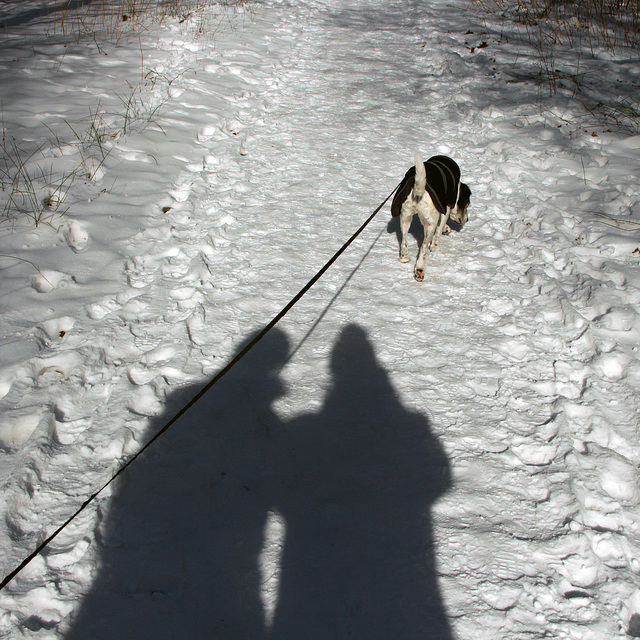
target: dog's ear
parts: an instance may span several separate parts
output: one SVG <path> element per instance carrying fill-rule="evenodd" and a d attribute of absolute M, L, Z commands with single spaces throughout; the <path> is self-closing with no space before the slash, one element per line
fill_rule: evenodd
<path fill-rule="evenodd" d="M 460 186 L 459 201 L 459 205 L 467 206 L 469 204 L 472 193 L 470 188 L 465 183 L 461 183 Z"/>

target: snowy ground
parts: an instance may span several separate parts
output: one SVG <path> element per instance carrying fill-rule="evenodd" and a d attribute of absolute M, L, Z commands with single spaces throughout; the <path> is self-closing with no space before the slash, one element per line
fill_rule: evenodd
<path fill-rule="evenodd" d="M 581 59 L 585 93 L 576 96 L 570 83 L 543 101 L 533 52 L 516 25 L 484 23 L 459 0 L 424 3 L 395 0 L 265 0 L 241 9 L 213 7 L 195 20 L 150 23 L 112 42 L 54 28 L 53 0 L 0 5 L 0 85 L 6 149 L 14 138 L 33 176 L 37 200 L 60 206 L 41 210 L 52 226 L 17 220 L 0 225 L 0 388 L 1 576 L 7 575 L 133 455 L 299 290 L 393 189 L 412 162 L 413 152 L 451 154 L 473 191 L 469 224 L 441 240 L 441 252 L 429 256 L 425 283 L 414 282 L 411 266 L 398 262 L 398 229 L 385 210 L 270 335 L 100 495 L 0 592 L 0 638 L 325 638 L 594 639 L 640 634 L 640 426 L 640 202 L 640 137 L 601 123 L 581 104 L 623 100 L 639 90 L 637 53 Z M 566 51 L 557 63 L 571 66 L 578 51 Z"/>

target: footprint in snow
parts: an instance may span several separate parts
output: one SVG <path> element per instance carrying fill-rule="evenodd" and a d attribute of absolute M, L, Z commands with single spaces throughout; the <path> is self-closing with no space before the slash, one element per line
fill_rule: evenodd
<path fill-rule="evenodd" d="M 619 381 L 623 379 L 627 376 L 632 360 L 629 356 L 616 350 L 606 353 L 598 357 L 593 363 L 593 369 L 607 379 L 613 381 Z"/>
<path fill-rule="evenodd" d="M 191 194 L 192 186 L 193 186 L 191 182 L 188 182 L 181 185 L 177 185 L 174 189 L 169 191 L 169 194 L 174 201 L 178 203 L 186 202 Z"/>
<path fill-rule="evenodd" d="M 105 176 L 104 161 L 94 157 L 87 157 L 83 162 L 84 174 L 91 182 L 96 183 L 100 181 Z"/>
<path fill-rule="evenodd" d="M 7 418 L 0 427 L 0 450 L 7 451 L 12 451 L 17 449 L 21 446 L 28 440 L 39 424 L 41 417 L 39 413 L 31 413 L 33 414 L 24 415 L 17 418 Z"/>
<path fill-rule="evenodd" d="M 69 350 L 47 358 L 35 358 L 29 362 L 32 376 L 42 386 L 70 376 L 83 362 L 83 358 L 79 353 Z"/>
<path fill-rule="evenodd" d="M 640 330 L 640 317 L 632 307 L 612 307 L 602 315 L 595 319 L 595 322 L 598 327 L 611 331 L 624 332 L 632 331 L 636 326 Z"/>
<path fill-rule="evenodd" d="M 208 338 L 207 333 L 208 326 L 204 318 L 204 314 L 201 312 L 195 312 L 187 318 L 186 323 L 188 335 L 192 344 L 199 346 L 206 344 Z M 202 305 L 200 305 L 200 310 L 202 309 Z"/>
<path fill-rule="evenodd" d="M 166 363 L 172 360 L 176 353 L 175 347 L 169 346 L 164 346 L 160 345 L 145 352 L 143 356 L 139 360 L 147 366 L 151 366 Z"/>
<path fill-rule="evenodd" d="M 88 305 L 87 310 L 89 317 L 95 320 L 100 320 L 107 315 L 120 308 L 122 306 L 112 297 L 105 297 L 102 301 Z"/>
<path fill-rule="evenodd" d="M 58 570 L 64 569 L 75 564 L 83 558 L 91 545 L 90 540 L 85 537 L 71 547 L 62 551 L 54 550 L 49 547 L 43 552 L 46 564 L 49 569 Z"/>
<path fill-rule="evenodd" d="M 125 262 L 125 270 L 128 284 L 133 288 L 140 289 L 149 285 L 153 280 L 157 265 L 154 259 L 148 255 L 144 255 L 131 257 Z"/>
<path fill-rule="evenodd" d="M 48 293 L 59 287 L 60 285 L 69 284 L 73 281 L 72 277 L 68 274 L 52 270 L 44 269 L 35 274 L 30 277 L 30 286 L 39 293 Z"/>
<path fill-rule="evenodd" d="M 92 425 L 92 420 L 88 417 L 75 420 L 59 420 L 54 417 L 50 421 L 50 429 L 49 433 L 52 440 L 58 444 L 63 445 L 70 445 L 74 443 L 80 435 L 86 431 Z M 56 414 L 58 413 L 56 408 Z"/>
<path fill-rule="evenodd" d="M 61 232 L 66 242 L 73 251 L 77 253 L 83 252 L 87 247 L 89 243 L 90 237 L 83 225 L 76 221 L 72 220 L 61 227 Z"/>
<path fill-rule="evenodd" d="M 205 141 L 209 141 L 220 129 L 215 125 L 207 125 L 201 129 L 201 130 L 198 134 L 197 138 L 199 142 Z"/>
<path fill-rule="evenodd" d="M 514 607 L 523 595 L 524 590 L 516 587 L 491 585 L 490 583 L 485 583 L 483 590 L 480 594 L 480 598 L 493 609 L 500 611 L 506 611 Z"/>
<path fill-rule="evenodd" d="M 572 586 L 583 589 L 587 589 L 596 585 L 603 577 L 601 574 L 600 565 L 594 553 L 581 548 L 581 553 L 572 555 L 562 560 L 560 565 L 557 570 Z"/>
<path fill-rule="evenodd" d="M 519 460 L 525 464 L 533 466 L 545 466 L 551 464 L 558 454 L 558 446 L 553 443 L 545 443 L 537 442 L 534 444 L 523 443 L 512 447 L 513 452 Z"/>
<path fill-rule="evenodd" d="M 203 303 L 204 297 L 196 288 L 189 286 L 184 287 L 180 287 L 172 291 L 171 295 L 177 302 L 178 309 L 183 310 L 193 309 Z"/>
<path fill-rule="evenodd" d="M 603 462 L 600 468 L 600 484 L 605 493 L 615 500 L 623 503 L 636 504 L 640 498 L 639 480 L 638 473 L 635 466 L 627 461 L 621 456 L 613 458 L 609 458 Z"/>
<path fill-rule="evenodd" d="M 161 414 L 164 408 L 163 404 L 157 395 L 154 389 L 149 385 L 144 385 L 135 390 L 129 402 L 128 407 L 131 412 L 138 415 L 153 417 Z"/>
<path fill-rule="evenodd" d="M 45 346 L 50 346 L 57 343 L 62 340 L 73 327 L 75 323 L 75 319 L 65 316 L 64 317 L 56 318 L 41 322 L 36 328 L 36 334 Z"/>

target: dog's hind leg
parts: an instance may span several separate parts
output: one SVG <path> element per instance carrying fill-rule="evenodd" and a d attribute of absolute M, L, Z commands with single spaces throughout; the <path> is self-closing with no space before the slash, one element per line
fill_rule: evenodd
<path fill-rule="evenodd" d="M 404 263 L 409 262 L 410 259 L 408 253 L 407 239 L 414 213 L 412 205 L 408 203 L 404 203 L 401 210 L 400 224 L 401 228 L 400 262 Z"/>

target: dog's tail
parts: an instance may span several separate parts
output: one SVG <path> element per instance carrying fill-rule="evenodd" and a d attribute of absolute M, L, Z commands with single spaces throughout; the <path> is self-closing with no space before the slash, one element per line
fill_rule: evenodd
<path fill-rule="evenodd" d="M 426 190 L 426 173 L 424 163 L 420 154 L 417 150 L 415 153 L 415 178 L 413 190 L 413 199 L 417 202 L 422 198 Z"/>

